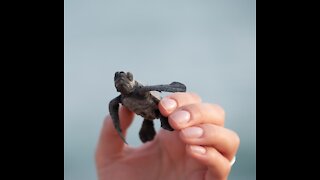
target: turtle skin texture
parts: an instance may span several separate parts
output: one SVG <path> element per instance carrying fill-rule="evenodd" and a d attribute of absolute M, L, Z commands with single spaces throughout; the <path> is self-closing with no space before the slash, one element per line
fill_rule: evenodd
<path fill-rule="evenodd" d="M 160 119 L 162 128 L 172 132 L 174 130 L 168 122 L 168 118 L 163 116 L 160 112 L 158 108 L 159 98 L 152 95 L 151 91 L 166 92 L 186 92 L 186 86 L 179 82 L 173 82 L 169 84 L 158 85 L 148 86 L 144 86 L 138 82 L 133 79 L 133 73 L 120 71 L 115 73 L 114 82 L 116 89 L 120 94 L 120 95 L 110 101 L 109 106 L 109 112 L 113 122 L 114 126 L 122 140 L 127 143 L 123 135 L 120 126 L 119 113 L 119 105 L 121 104 L 136 114 L 142 116 L 144 119 L 141 128 L 139 132 L 139 137 L 143 143 L 153 140 L 156 133 L 154 126 L 153 119 Z"/>

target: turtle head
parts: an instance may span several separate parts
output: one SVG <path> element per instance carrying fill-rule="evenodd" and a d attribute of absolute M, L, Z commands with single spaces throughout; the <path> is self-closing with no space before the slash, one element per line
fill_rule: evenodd
<path fill-rule="evenodd" d="M 114 78 L 115 88 L 116 86 L 117 91 L 123 94 L 128 94 L 134 91 L 135 81 L 134 82 L 132 73 L 128 72 L 126 73 L 122 71 L 118 71 L 120 72 L 116 72 Z"/>

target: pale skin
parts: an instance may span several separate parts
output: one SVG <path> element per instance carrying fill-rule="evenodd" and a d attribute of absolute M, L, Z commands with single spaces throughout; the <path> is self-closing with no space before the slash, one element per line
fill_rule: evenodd
<path fill-rule="evenodd" d="M 231 168 L 230 162 L 235 155 L 238 149 L 240 141 L 238 136 L 235 132 L 224 127 L 224 122 L 225 114 L 223 109 L 217 105 L 202 102 L 200 97 L 193 93 L 174 93 L 160 100 L 159 107 L 161 114 L 168 117 L 170 124 L 176 131 L 169 131 L 162 129 L 158 132 L 153 141 L 144 144 L 136 148 L 131 147 L 125 144 L 119 136 L 114 127 L 111 119 L 109 115 L 105 118 L 98 143 L 95 157 L 96 159 L 96 166 L 99 180 L 120 180 L 124 179 L 137 180 L 159 180 L 163 179 L 170 180 L 226 180 L 230 172 Z M 121 126 L 124 136 L 133 119 L 134 114 L 124 107 L 121 107 L 119 111 Z"/>

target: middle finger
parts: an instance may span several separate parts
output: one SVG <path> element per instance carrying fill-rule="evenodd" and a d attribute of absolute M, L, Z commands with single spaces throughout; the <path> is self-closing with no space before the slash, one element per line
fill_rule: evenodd
<path fill-rule="evenodd" d="M 192 104 L 180 107 L 176 111 L 169 115 L 168 119 L 170 124 L 174 129 L 179 130 L 188 127 L 200 124 L 214 124 L 219 126 L 223 126 L 224 124 L 224 112 L 220 106 L 212 104 L 204 103 L 199 103 L 197 104 Z"/>

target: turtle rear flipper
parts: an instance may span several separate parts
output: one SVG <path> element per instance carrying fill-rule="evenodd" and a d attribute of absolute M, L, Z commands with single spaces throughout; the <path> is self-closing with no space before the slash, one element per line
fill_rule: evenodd
<path fill-rule="evenodd" d="M 139 136 L 141 141 L 144 143 L 148 141 L 152 141 L 154 138 L 156 134 L 156 131 L 155 130 L 153 121 L 151 120 L 144 119 L 142 126 L 139 132 Z"/>
<path fill-rule="evenodd" d="M 161 126 L 162 128 L 167 130 L 170 131 L 174 131 L 174 130 L 171 126 L 168 121 L 168 118 L 163 116 L 164 115 L 160 115 Z"/>

